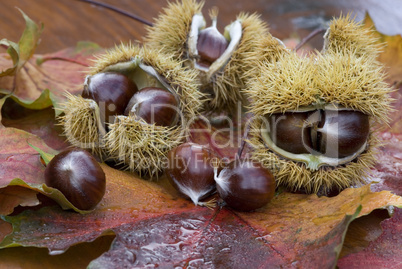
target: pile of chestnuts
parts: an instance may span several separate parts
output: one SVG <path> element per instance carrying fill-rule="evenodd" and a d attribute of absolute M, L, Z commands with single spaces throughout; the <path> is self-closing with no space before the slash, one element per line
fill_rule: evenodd
<path fill-rule="evenodd" d="M 333 20 L 325 36 L 324 49 L 313 57 L 300 57 L 296 52 L 288 50 L 282 42 L 270 35 L 267 24 L 256 15 L 241 14 L 221 33 L 216 29 L 218 10 L 209 11 L 213 26 L 207 27 L 201 11 L 204 4 L 193 0 L 171 2 L 148 30 L 145 45 L 121 45 L 99 57 L 86 79 L 82 96 L 68 96 L 61 121 L 68 141 L 75 146 L 88 149 L 105 160 L 111 160 L 141 175 L 158 176 L 164 171 L 173 186 L 197 205 L 212 207 L 214 202 L 203 202 L 206 198 L 216 193 L 229 206 L 237 210 L 250 211 L 262 207 L 273 198 L 277 184 L 296 191 L 301 189 L 311 194 L 336 188 L 341 189 L 364 182 L 364 177 L 375 162 L 376 137 L 372 127 L 377 123 L 387 121 L 387 112 L 390 108 L 389 87 L 383 82 L 384 76 L 381 66 L 377 61 L 378 47 L 370 33 L 346 15 Z M 251 160 L 236 159 L 226 164 L 210 148 L 188 142 L 190 126 L 185 124 L 196 119 L 199 113 L 232 113 L 238 104 L 247 106 L 251 115 L 249 140 Z"/>
<path fill-rule="evenodd" d="M 236 159 L 228 163 L 224 163 L 209 147 L 187 142 L 171 150 L 168 155 L 168 166 L 166 169 L 166 174 L 171 184 L 181 193 L 192 200 L 195 205 L 210 207 L 214 206 L 214 199 L 206 202 L 201 201 L 217 192 L 222 200 L 230 207 L 236 210 L 243 211 L 252 211 L 264 206 L 274 197 L 276 184 L 273 176 L 269 169 L 265 168 L 259 163 L 247 160 Z"/>
<path fill-rule="evenodd" d="M 203 94 L 198 90 L 196 81 L 197 71 L 193 70 L 188 70 L 178 61 L 173 60 L 169 55 L 164 55 L 155 50 L 135 45 L 121 45 L 100 56 L 85 81 L 84 88 L 81 96 L 67 95 L 67 102 L 63 104 L 64 108 L 64 114 L 61 120 L 67 140 L 76 147 L 86 148 L 104 160 L 118 164 L 129 170 L 150 178 L 156 178 L 162 171 L 163 162 L 169 150 L 185 141 L 187 134 L 187 122 L 193 119 L 199 112 L 205 99 Z"/>
<path fill-rule="evenodd" d="M 82 95 L 83 98 L 94 100 L 99 107 L 104 106 L 100 110 L 100 120 L 105 125 L 114 123 L 116 115 L 131 116 L 138 120 L 142 119 L 149 124 L 154 124 L 158 126 L 171 126 L 177 123 L 179 115 L 178 111 L 179 103 L 178 98 L 166 89 L 155 87 L 148 87 L 138 90 L 136 84 L 123 74 L 112 72 L 106 72 L 104 73 L 98 73 L 92 76 L 88 77 Z"/>
<path fill-rule="evenodd" d="M 123 114 L 131 98 L 138 90 L 136 85 L 129 79 L 125 75 L 113 72 L 106 72 L 104 73 L 99 73 L 93 76 L 87 77 L 82 95 L 83 98 L 94 100 L 100 108 L 100 119 L 102 126 L 106 126 L 106 123 L 113 123 L 115 116 Z"/>

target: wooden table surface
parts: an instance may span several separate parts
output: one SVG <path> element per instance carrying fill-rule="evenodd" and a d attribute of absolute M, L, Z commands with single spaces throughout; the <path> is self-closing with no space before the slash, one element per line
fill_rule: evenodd
<path fill-rule="evenodd" d="M 23 19 L 16 7 L 22 10 L 36 22 L 43 22 L 45 26 L 41 43 L 37 49 L 37 53 L 44 53 L 53 52 L 68 47 L 75 46 L 78 41 L 92 41 L 106 48 L 114 46 L 122 41 L 126 42 L 130 40 L 141 40 L 146 31 L 144 25 L 129 18 L 103 8 L 74 0 L 2 0 L 0 11 L 0 38 L 6 38 L 13 41 L 18 41 L 25 24 Z M 339 15 L 341 11 L 348 12 L 352 7 L 357 12 L 359 19 L 363 16 L 365 9 L 358 1 L 335 1 L 326 0 L 322 1 L 306 0 L 302 1 L 282 0 L 260 0 L 248 1 L 222 0 L 215 1 L 207 0 L 205 5 L 204 12 L 216 5 L 219 9 L 219 20 L 218 25 L 221 29 L 235 19 L 236 15 L 243 11 L 252 13 L 256 12 L 262 15 L 262 18 L 270 24 L 272 34 L 277 37 L 283 39 L 295 33 L 303 37 L 333 16 Z M 98 0 L 114 5 L 127 11 L 138 15 L 149 21 L 153 21 L 153 19 L 167 4 L 167 0 Z"/>

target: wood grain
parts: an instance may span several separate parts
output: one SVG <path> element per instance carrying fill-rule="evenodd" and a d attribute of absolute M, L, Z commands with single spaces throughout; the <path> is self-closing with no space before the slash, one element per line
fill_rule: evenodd
<path fill-rule="evenodd" d="M 45 26 L 41 43 L 37 49 L 37 53 L 45 53 L 52 52 L 69 47 L 75 46 L 78 41 L 91 41 L 107 48 L 123 42 L 142 40 L 142 36 L 146 33 L 145 26 L 138 22 L 109 10 L 74 0 L 9 0 L 1 2 L 0 17 L 0 38 L 6 38 L 17 42 L 26 24 L 16 7 L 20 8 L 32 19 L 36 22 L 43 22 Z M 224 0 L 214 1 L 210 0 L 205 3 L 205 16 L 207 10 L 216 5 L 219 9 L 219 18 L 218 27 L 221 29 L 235 19 L 237 14 L 243 11 L 251 13 L 258 13 L 262 15 L 262 19 L 270 24 L 272 34 L 282 39 L 286 38 L 293 34 L 303 37 L 316 28 L 322 22 L 348 9 L 341 5 L 330 4 L 328 0 L 318 3 L 314 0 L 296 1 L 267 0 L 243 1 Z M 167 4 L 167 0 L 98 0 L 118 7 L 152 21 Z"/>

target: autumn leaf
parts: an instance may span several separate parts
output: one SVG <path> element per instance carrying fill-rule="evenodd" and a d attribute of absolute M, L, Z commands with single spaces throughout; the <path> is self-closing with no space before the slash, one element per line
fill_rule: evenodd
<path fill-rule="evenodd" d="M 92 267 L 99 263 L 108 264 L 115 258 L 125 253 L 121 262 L 130 262 L 131 258 L 125 251 L 137 247 L 140 252 L 135 254 L 141 262 L 146 262 L 148 256 L 147 249 L 153 242 L 158 246 L 169 246 L 171 242 L 183 242 L 184 246 L 188 245 L 188 253 L 182 253 L 183 257 L 189 260 L 194 250 L 201 257 L 215 258 L 212 254 L 204 253 L 208 248 L 210 252 L 226 253 L 224 249 L 231 249 L 230 254 L 249 253 L 267 253 L 256 264 L 264 262 L 286 266 L 290 260 L 294 261 L 302 258 L 296 256 L 283 258 L 271 250 L 277 245 L 279 250 L 285 248 L 297 238 L 303 246 L 307 241 L 314 250 L 311 255 L 316 255 L 316 246 L 322 251 L 329 251 L 322 254 L 332 256 L 331 262 L 335 263 L 337 255 L 335 250 L 342 241 L 342 237 L 352 217 L 344 219 L 346 213 L 352 215 L 360 203 L 364 205 L 362 214 L 367 214 L 375 208 L 387 206 L 394 199 L 394 204 L 401 204 L 400 198 L 387 192 L 370 193 L 369 187 L 346 190 L 334 198 L 321 197 L 284 193 L 276 197 L 271 204 L 255 213 L 240 213 L 225 209 L 219 209 L 215 212 L 198 207 L 178 196 L 168 188 L 139 179 L 128 173 L 118 171 L 103 165 L 108 180 L 107 193 L 102 202 L 95 211 L 87 215 L 82 215 L 62 210 L 58 207 L 46 207 L 36 211 L 27 210 L 16 216 L 2 218 L 14 224 L 14 234 L 2 241 L 2 246 L 32 246 L 49 248 L 53 254 L 61 252 L 72 245 L 93 240 L 100 236 L 115 234 L 117 238 L 127 238 L 133 231 L 149 234 L 148 229 L 153 228 L 151 232 L 158 231 L 162 234 L 152 234 L 152 242 L 145 240 L 146 245 L 137 246 L 135 242 L 144 242 L 140 237 L 130 244 L 124 241 L 123 248 L 120 241 L 115 241 L 111 250 L 103 255 L 99 261 L 94 261 Z M 206 249 L 192 249 L 191 243 L 183 239 L 181 234 L 184 223 L 198 223 L 194 233 L 200 234 L 198 243 L 205 242 Z M 162 264 L 171 264 L 166 259 L 178 253 L 159 253 L 155 247 L 154 254 Z M 25 149 L 19 149 L 20 156 L 24 152 L 37 153 L 28 144 Z M 239 238 L 239 250 L 232 246 L 232 236 Z M 39 168 L 43 166 L 38 160 L 39 156 L 36 154 L 36 164 L 32 165 Z M 320 230 L 313 233 L 317 238 L 309 237 L 314 227 Z M 169 227 L 168 239 L 164 239 L 166 229 L 162 227 Z M 224 242 L 214 242 L 215 238 L 227 238 Z M 300 219 L 300 214 L 312 213 Z M 70 234 L 68 239 L 63 231 L 67 230 Z M 309 248 L 299 251 L 309 254 Z M 181 263 L 185 261 L 179 259 L 171 262 Z M 333 239 L 333 244 L 328 244 L 328 238 Z M 153 241 L 160 237 L 159 245 Z M 264 244 L 254 242 L 259 238 Z M 193 256 L 195 265 L 199 258 Z M 324 209 L 331 210 L 326 216 Z M 264 241 L 264 237 L 269 238 L 268 243 Z M 82 222 L 87 223 L 83 228 Z M 316 210 L 321 206 L 323 210 Z M 240 246 L 249 246 L 244 249 Z M 318 211 L 322 215 L 316 215 Z M 305 222 L 300 223 L 304 218 Z"/>
<path fill-rule="evenodd" d="M 244 257 L 239 253 L 266 253 L 255 264 L 260 265 L 266 262 L 279 265 L 285 265 L 292 261 L 306 262 L 301 257 L 280 255 L 275 252 L 295 253 L 303 252 L 306 259 L 311 251 L 311 256 L 316 257 L 318 246 L 322 254 L 332 258 L 329 262 L 334 265 L 347 225 L 355 218 L 349 217 L 344 220 L 345 214 L 353 214 L 360 203 L 364 206 L 361 215 L 367 214 L 375 208 L 386 207 L 391 204 L 402 205 L 401 198 L 387 192 L 371 193 L 369 186 L 357 189 L 347 189 L 338 196 L 331 198 L 284 193 L 276 197 L 269 205 L 255 213 L 240 213 L 225 209 L 218 209 L 214 212 L 198 207 L 178 196 L 168 188 L 163 188 L 159 185 L 139 179 L 128 173 L 118 171 L 103 165 L 107 178 L 107 194 L 95 211 L 85 216 L 62 210 L 58 207 L 46 207 L 36 211 L 27 210 L 16 216 L 3 218 L 14 225 L 14 233 L 3 240 L 1 247 L 21 245 L 25 246 L 46 247 L 54 254 L 63 252 L 72 245 L 93 240 L 100 236 L 115 234 L 117 238 L 111 249 L 90 266 L 96 267 L 98 263 L 107 264 L 116 262 L 116 256 L 119 262 L 116 266 L 132 261 L 134 254 L 140 264 L 148 262 L 149 255 L 153 262 L 159 262 L 164 265 L 179 264 L 192 261 L 195 266 L 202 258 L 209 257 L 214 264 L 219 262 L 212 253 L 225 253 L 225 248 L 234 257 Z M 168 259 L 177 255 L 173 246 L 170 251 L 159 253 L 157 247 L 168 246 L 182 241 L 183 246 L 187 246 L 188 253 L 179 252 L 181 256 L 169 263 Z M 194 242 L 183 236 L 183 228 L 189 223 L 195 225 L 194 232 L 184 231 L 193 235 L 199 233 L 197 244 L 206 248 L 192 249 Z M 302 247 L 307 243 L 313 250 L 306 248 L 287 250 L 289 243 L 295 245 L 299 240 Z M 136 240 L 121 243 L 118 239 L 132 237 Z M 150 234 L 151 242 L 141 238 L 141 234 Z M 233 237 L 238 238 L 238 244 L 232 245 Z M 127 248 L 132 252 L 132 248 L 137 249 L 133 254 L 128 255 Z M 227 238 L 223 241 L 214 242 L 215 238 Z M 319 262 L 309 257 L 312 265 Z M 151 255 L 149 245 L 155 246 Z M 193 253 L 198 253 L 198 257 L 192 257 Z M 37 161 L 36 167 L 43 166 Z M 70 236 L 64 235 L 67 229 Z M 137 245 L 141 241 L 145 245 Z M 87 223 L 83 228 L 82 222 Z M 327 243 L 331 238 L 332 244 Z"/>
<path fill-rule="evenodd" d="M 219 263 L 213 253 L 225 253 L 225 248 L 235 264 L 249 256 L 255 258 L 243 261 L 258 266 L 270 263 L 284 266 L 296 261 L 316 263 L 317 251 L 329 258 L 322 263 L 326 267 L 336 264 L 337 250 L 342 243 L 344 233 L 350 221 L 357 216 L 345 218 L 345 214 L 352 215 L 357 211 L 359 204 L 363 206 L 360 216 L 370 213 L 374 208 L 396 205 L 402 206 L 402 198 L 385 191 L 373 194 L 368 186 L 356 189 L 348 189 L 337 196 L 332 198 L 284 193 L 276 197 L 270 204 L 254 213 L 241 213 L 226 209 L 211 210 L 194 206 L 191 202 L 167 192 L 157 184 L 139 179 L 128 173 L 118 171 L 103 165 L 107 178 L 107 193 L 96 210 L 86 215 L 82 215 L 62 210 L 58 207 L 46 207 L 36 211 L 27 210 L 16 216 L 2 218 L 13 224 L 14 233 L 3 240 L 1 247 L 21 245 L 26 246 L 47 247 L 51 253 L 61 253 L 70 246 L 82 242 L 91 241 L 102 235 L 113 233 L 117 236 L 111 250 L 99 258 L 102 264 L 114 263 L 112 267 L 118 267 L 136 259 L 138 267 L 150 262 L 169 267 L 179 265 L 183 266 L 192 260 L 204 258 L 203 262 Z M 294 245 L 294 250 L 288 251 L 289 245 Z M 234 255 L 247 252 L 246 256 Z M 234 238 L 239 244 L 233 244 Z M 253 260 L 258 256 L 261 260 Z M 68 229 L 69 235 L 64 234 Z M 128 256 L 127 251 L 133 252 Z M 96 267 L 97 261 L 92 265 Z M 85 222 L 85 226 L 80 225 Z"/>
<path fill-rule="evenodd" d="M 396 207 L 392 217 L 393 218 L 384 220 L 381 224 L 382 234 L 374 240 L 370 242 L 368 246 L 361 251 L 356 253 L 353 253 L 341 259 L 338 264 L 338 268 L 361 268 L 369 266 L 372 268 L 395 268 L 401 263 L 402 251 L 400 247 L 402 243 L 402 237 L 400 236 L 402 232 L 401 226 L 402 216 L 402 209 Z"/>
<path fill-rule="evenodd" d="M 11 41 L 5 40 L 7 39 L 4 39 L 0 40 L 0 45 L 3 45 L 7 47 L 7 52 L 11 58 L 13 66 L 5 70 L 4 70 L 0 73 L 0 77 L 7 76 L 11 76 L 15 74 L 18 67 L 19 57 L 18 50 L 19 52 L 18 44 L 15 43 Z"/>
<path fill-rule="evenodd" d="M 376 31 L 375 34 L 384 45 L 383 52 L 380 54 L 379 59 L 382 63 L 384 63 L 386 67 L 386 71 L 388 79 L 391 83 L 398 82 L 402 81 L 402 39 L 401 35 L 389 36 L 380 33 Z M 366 27 L 375 29 L 374 23 L 370 17 L 371 16 L 366 16 L 364 23 Z"/>
<path fill-rule="evenodd" d="M 20 105 L 26 108 L 40 110 L 55 105 L 57 108 L 59 103 L 65 100 L 64 93 L 67 91 L 76 94 L 81 93 L 82 89 L 82 85 L 85 77 L 85 67 L 78 63 L 79 59 L 86 57 L 82 64 L 87 64 L 91 61 L 92 52 L 99 49 L 91 43 L 81 43 L 75 48 L 63 50 L 56 54 L 43 55 L 39 56 L 33 55 L 18 72 L 15 77 L 0 77 L 0 93 L 6 94 Z M 0 58 L 0 68 L 8 65 L 8 60 L 4 56 Z M 55 110 L 56 115 L 60 114 L 60 110 Z M 71 61 L 63 60 L 57 59 L 68 59 Z M 42 63 L 39 66 L 37 60 Z M 50 59 L 45 61 L 43 59 Z"/>
<path fill-rule="evenodd" d="M 85 74 L 83 72 L 91 60 L 94 53 L 101 51 L 98 45 L 88 42 L 79 42 L 76 48 L 71 48 L 55 53 L 39 56 L 33 55 L 39 41 L 41 33 L 43 29 L 43 25 L 39 26 L 29 18 L 26 14 L 21 11 L 26 22 L 26 28 L 18 43 L 15 43 L 6 39 L 0 40 L 0 45 L 4 45 L 8 47 L 7 51 L 8 55 L 3 54 L 0 58 L 0 70 L 4 70 L 0 73 L 0 93 L 7 96 L 3 98 L 11 98 L 16 102 L 24 107 L 38 110 L 53 106 L 57 108 L 59 103 L 65 100 L 64 93 L 67 91 L 78 94 L 82 91 L 82 85 Z M 55 109 L 56 115 L 60 114 L 61 110 Z"/>
<path fill-rule="evenodd" d="M 33 190 L 26 188 L 18 186 L 8 186 L 10 187 L 0 189 L 0 204 L 2 205 L 0 209 L 0 215 L 8 215 L 13 213 L 15 207 L 20 206 L 27 207 L 36 206 L 40 204 L 39 200 L 37 198 L 37 192 Z"/>
<path fill-rule="evenodd" d="M 61 135 L 62 129 L 58 122 L 54 116 L 54 112 L 52 107 L 41 110 L 35 110 L 25 109 L 13 102 L 8 102 L 7 106 L 3 107 L 3 117 L 2 124 L 6 127 L 19 129 L 35 135 L 40 138 L 51 148 L 59 151 L 69 146 L 64 136 Z"/>
<path fill-rule="evenodd" d="M 26 25 L 25 29 L 18 43 L 15 43 L 6 39 L 1 39 L 0 44 L 3 45 L 8 46 L 7 52 L 10 56 L 13 62 L 13 67 L 10 68 L 0 73 L 0 77 L 7 76 L 12 76 L 16 74 L 24 65 L 32 56 L 38 44 L 41 33 L 43 29 L 43 23 L 39 26 L 26 15 L 22 10 L 18 9 L 21 13 L 25 19 Z"/>
<path fill-rule="evenodd" d="M 4 249 L 0 251 L 0 268 L 35 268 L 39 269 L 48 268 L 69 269 L 74 268 L 86 268 L 90 262 L 100 256 L 101 254 L 109 249 L 113 236 L 103 236 L 92 242 L 88 243 L 84 243 L 71 247 L 69 250 L 62 254 L 56 255 L 48 255 L 48 249 L 31 247 L 22 248 L 18 247 Z"/>
<path fill-rule="evenodd" d="M 2 176 L 0 179 L 0 188 L 5 188 L 13 186 L 17 186 L 24 187 L 43 194 L 58 202 L 64 209 L 73 209 L 78 212 L 85 213 L 88 211 L 80 210 L 70 203 L 59 190 L 49 187 L 44 184 L 44 173 L 45 167 L 41 162 L 39 156 L 41 153 L 49 158 L 50 157 L 58 153 L 58 152 L 48 147 L 41 139 L 34 135 L 18 129 L 10 128 L 0 128 L 0 141 L 3 146 L 0 150 L 0 167 L 2 167 Z M 4 211 L 3 207 L 8 205 L 5 202 L 0 205 L 0 212 Z"/>

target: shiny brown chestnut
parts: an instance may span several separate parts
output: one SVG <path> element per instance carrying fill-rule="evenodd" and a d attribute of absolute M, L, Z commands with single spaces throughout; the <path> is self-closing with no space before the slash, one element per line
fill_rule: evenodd
<path fill-rule="evenodd" d="M 236 210 L 243 211 L 251 211 L 259 208 L 265 205 L 274 197 L 276 185 L 273 174 L 266 168 L 261 165 L 261 163 L 248 160 L 235 160 L 230 163 L 218 173 L 215 176 L 216 185 L 219 195 L 226 203 L 230 207 Z"/>
<path fill-rule="evenodd" d="M 57 189 L 77 208 L 83 210 L 89 210 L 94 208 L 102 199 L 105 193 L 106 183 L 105 175 L 101 167 L 91 154 L 81 149 L 74 148 L 63 151 L 54 157 L 48 164 L 45 170 L 45 182 L 47 186 Z"/>
<path fill-rule="evenodd" d="M 306 129 L 306 124 L 309 114 L 307 113 L 285 113 L 283 114 L 274 114 L 269 118 L 270 134 L 271 138 L 275 144 L 279 147 L 288 151 L 296 154 L 305 153 L 309 153 L 308 148 L 312 148 L 311 141 L 308 127 Z"/>
<path fill-rule="evenodd" d="M 285 151 L 296 154 L 304 153 L 308 153 L 316 155 L 321 155 L 332 158 L 344 158 L 352 155 L 359 151 L 365 144 L 368 138 L 370 126 L 369 121 L 369 117 L 362 112 L 350 110 L 314 110 L 316 111 L 296 112 L 288 112 L 281 114 L 274 114 L 269 117 L 270 136 L 274 144 Z"/>
<path fill-rule="evenodd" d="M 214 177 L 214 168 L 219 163 L 219 159 L 215 153 L 207 147 L 188 142 L 172 149 L 168 154 L 168 166 L 165 171 L 170 182 L 176 189 L 189 198 L 197 205 L 207 205 L 200 201 L 216 191 Z"/>
<path fill-rule="evenodd" d="M 335 111 L 329 110 L 322 114 L 320 122 L 317 129 L 317 147 L 321 153 L 328 157 L 339 158 L 343 158 L 351 155 L 357 152 L 367 142 L 370 130 L 369 117 L 363 113 L 358 111 Z"/>
<path fill-rule="evenodd" d="M 159 126 L 172 126 L 177 122 L 179 114 L 178 101 L 176 97 L 170 92 L 161 88 L 147 87 L 142 89 L 133 95 L 126 108 L 123 115 L 128 115 L 135 116 L 144 120 L 150 124 L 155 124 Z"/>
<path fill-rule="evenodd" d="M 203 64 L 209 66 L 223 54 L 229 44 L 225 37 L 217 30 L 216 25 L 216 19 L 215 19 L 212 26 L 205 29 L 201 30 L 198 36 L 197 47 L 198 54 L 200 57 L 200 64 Z"/>
<path fill-rule="evenodd" d="M 106 72 L 104 73 L 98 73 L 87 78 L 82 95 L 83 98 L 92 99 L 98 104 L 100 111 L 100 115 L 102 122 L 110 123 L 114 123 L 114 116 L 123 114 L 126 107 L 130 99 L 138 89 L 134 82 L 129 79 L 123 74 L 110 72 Z"/>

